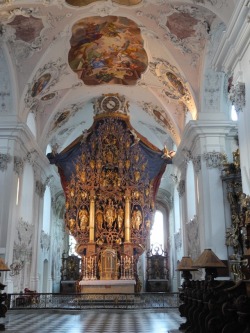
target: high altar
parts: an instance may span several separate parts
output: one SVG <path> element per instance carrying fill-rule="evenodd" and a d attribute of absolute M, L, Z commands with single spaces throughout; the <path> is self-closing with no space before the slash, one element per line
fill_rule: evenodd
<path fill-rule="evenodd" d="M 58 154 L 54 152 L 48 155 L 50 162 L 57 165 L 66 199 L 65 224 L 69 232 L 77 241 L 76 251 L 82 258 L 81 280 L 79 284 L 82 292 L 134 292 L 134 287 L 138 283 L 137 264 L 139 258 L 146 248 L 154 212 L 154 203 L 160 180 L 167 164 L 172 162 L 167 150 L 161 151 L 151 144 L 132 127 L 129 121 L 129 111 L 128 104 L 124 97 L 117 94 L 107 94 L 102 96 L 94 101 L 94 122 L 90 129 L 63 151 Z"/>

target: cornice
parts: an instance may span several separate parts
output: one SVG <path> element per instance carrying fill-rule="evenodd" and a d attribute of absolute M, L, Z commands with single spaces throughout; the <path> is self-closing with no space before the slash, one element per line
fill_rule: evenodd
<path fill-rule="evenodd" d="M 237 124 L 233 121 L 227 121 L 221 120 L 223 121 L 205 120 L 198 120 L 196 121 L 191 121 L 186 125 L 185 130 L 183 134 L 181 143 L 178 148 L 178 150 L 184 148 L 184 146 L 188 148 L 189 150 L 192 146 L 193 141 L 194 142 L 197 137 L 202 137 L 202 136 L 206 137 L 211 136 L 224 136 L 235 129 Z"/>
<path fill-rule="evenodd" d="M 227 136 L 232 133 L 237 134 L 237 126 L 235 122 L 231 121 L 221 121 L 217 122 L 210 120 L 198 120 L 196 121 L 191 121 L 186 125 L 184 133 L 183 132 L 182 140 L 173 159 L 173 164 L 180 165 L 185 162 L 185 157 L 182 151 L 189 151 L 193 154 L 197 140 L 201 138 L 217 137 L 223 137 Z M 195 156 L 198 154 L 194 154 Z"/>
<path fill-rule="evenodd" d="M 236 64 L 243 56 L 250 43 L 249 35 L 250 35 L 249 13 L 250 11 L 250 0 L 246 0 L 242 3 L 240 0 L 231 20 L 225 33 L 219 45 L 212 61 L 212 67 L 217 71 L 224 71 L 229 74 L 234 68 Z"/>
<path fill-rule="evenodd" d="M 17 123 L 14 121 L 7 121 L 0 124 L 0 141 L 1 139 L 5 139 L 12 140 L 18 142 L 23 149 L 28 153 L 35 150 L 37 153 L 39 157 L 39 162 L 40 166 L 42 162 L 43 168 L 48 167 L 49 163 L 49 162 L 45 154 L 41 149 L 37 143 L 32 133 L 28 127 L 25 123 Z"/>

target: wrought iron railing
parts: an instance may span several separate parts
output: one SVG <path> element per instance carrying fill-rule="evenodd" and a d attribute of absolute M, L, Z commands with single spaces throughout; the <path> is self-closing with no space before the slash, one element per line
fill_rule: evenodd
<path fill-rule="evenodd" d="M 75 310 L 100 309 L 129 309 L 176 308 L 179 306 L 179 293 L 157 293 L 121 294 L 79 294 L 68 294 L 46 293 L 36 293 L 31 295 L 21 294 L 8 294 L 8 307 L 10 310 L 15 309 L 71 309 Z"/>

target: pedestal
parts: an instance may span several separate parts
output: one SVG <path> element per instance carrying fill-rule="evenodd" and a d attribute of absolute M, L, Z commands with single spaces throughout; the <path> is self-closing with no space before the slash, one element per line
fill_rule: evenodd
<path fill-rule="evenodd" d="M 167 292 L 168 290 L 168 280 L 160 279 L 154 279 L 150 280 L 147 280 L 146 289 L 149 292 Z"/>
<path fill-rule="evenodd" d="M 68 280 L 70 281 L 61 281 L 61 293 L 66 294 L 76 293 L 77 289 L 77 286 L 76 281 Z"/>
<path fill-rule="evenodd" d="M 107 294 L 110 293 L 134 293 L 134 287 L 136 283 L 135 280 L 87 280 L 85 281 L 83 280 L 79 282 L 81 289 L 81 293 L 85 294 L 90 293 L 96 293 L 94 294 L 103 293 Z"/>

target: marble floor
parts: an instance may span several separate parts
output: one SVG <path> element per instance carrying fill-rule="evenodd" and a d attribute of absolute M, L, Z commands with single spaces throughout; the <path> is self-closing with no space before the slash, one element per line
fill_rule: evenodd
<path fill-rule="evenodd" d="M 5 332 L 20 333 L 172 333 L 179 332 L 178 327 L 184 320 L 180 317 L 177 309 L 168 309 L 161 310 L 86 310 L 82 311 L 62 310 L 9 310 L 6 314 L 6 318 L 0 318 L 5 325 Z"/>

